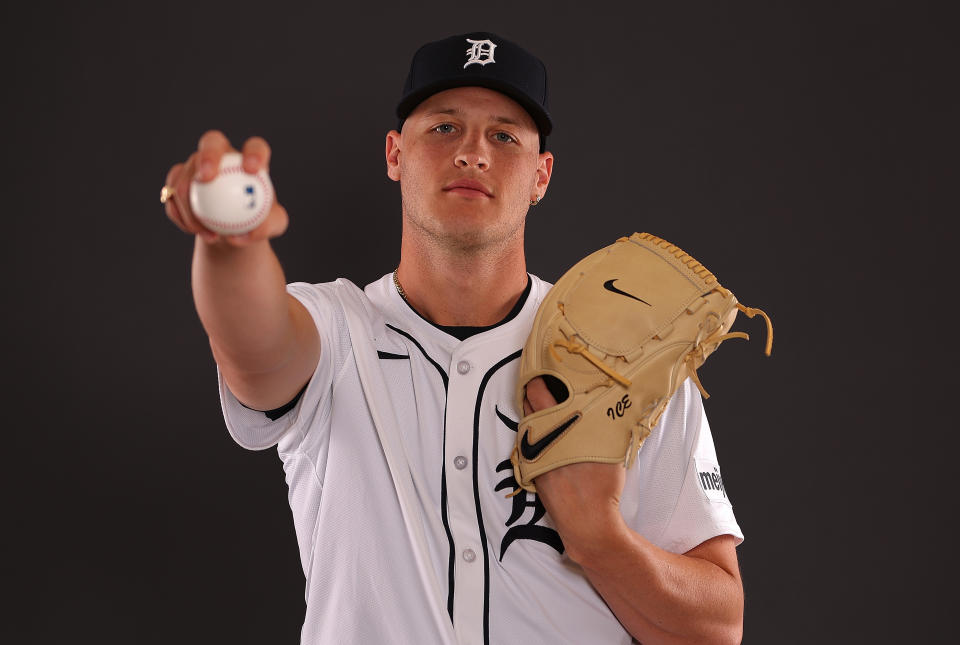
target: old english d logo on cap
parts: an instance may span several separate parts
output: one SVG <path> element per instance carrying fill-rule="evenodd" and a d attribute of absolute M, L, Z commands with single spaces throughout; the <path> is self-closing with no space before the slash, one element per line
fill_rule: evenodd
<path fill-rule="evenodd" d="M 463 68 L 465 69 L 468 65 L 477 64 L 483 66 L 489 63 L 495 63 L 494 56 L 494 51 L 497 45 L 488 39 L 482 40 L 475 40 L 468 38 L 465 40 L 471 45 L 466 51 L 468 59 Z"/>

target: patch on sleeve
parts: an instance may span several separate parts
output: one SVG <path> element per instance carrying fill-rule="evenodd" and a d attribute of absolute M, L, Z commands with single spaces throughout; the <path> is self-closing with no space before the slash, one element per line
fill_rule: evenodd
<path fill-rule="evenodd" d="M 726 493 L 719 467 L 716 462 L 709 460 L 695 457 L 694 460 L 696 483 L 709 500 L 726 504 L 731 505 Z"/>

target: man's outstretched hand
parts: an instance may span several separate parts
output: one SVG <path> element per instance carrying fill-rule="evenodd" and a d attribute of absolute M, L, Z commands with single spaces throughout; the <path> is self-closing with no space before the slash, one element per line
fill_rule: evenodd
<path fill-rule="evenodd" d="M 168 217 L 182 231 L 199 236 L 201 240 L 209 244 L 222 242 L 231 246 L 242 247 L 255 242 L 280 236 L 287 230 L 288 216 L 286 210 L 275 200 L 265 220 L 256 228 L 242 235 L 221 235 L 205 227 L 191 210 L 189 200 L 190 183 L 195 179 L 201 182 L 209 182 L 216 178 L 221 158 L 226 152 L 236 152 L 223 132 L 212 130 L 207 132 L 200 138 L 196 151 L 191 154 L 185 162 L 174 165 L 167 174 L 165 187 L 173 191 L 171 197 L 165 201 L 165 210 Z M 271 149 L 265 140 L 259 137 L 251 137 L 244 143 L 241 151 L 244 171 L 252 174 L 269 167 Z"/>

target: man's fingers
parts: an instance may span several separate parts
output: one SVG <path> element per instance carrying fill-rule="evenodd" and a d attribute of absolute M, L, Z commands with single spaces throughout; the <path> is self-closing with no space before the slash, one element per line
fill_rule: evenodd
<path fill-rule="evenodd" d="M 267 218 L 262 225 L 250 233 L 255 240 L 264 239 L 268 239 L 278 237 L 286 232 L 289 222 L 289 217 L 285 207 L 274 201 Z"/>
<path fill-rule="evenodd" d="M 257 172 L 261 169 L 268 170 L 271 153 L 270 147 L 263 138 L 256 136 L 248 139 L 244 144 L 242 150 L 244 171 L 252 174 Z"/>
<path fill-rule="evenodd" d="M 178 174 L 172 185 L 175 192 L 175 202 L 181 218 L 188 232 L 197 233 L 202 226 L 197 221 L 190 208 L 189 199 L 189 195 L 190 185 L 196 171 L 198 153 L 193 153 L 183 165 L 182 170 Z"/>
<path fill-rule="evenodd" d="M 180 229 L 186 231 L 181 215 L 175 201 L 174 196 L 169 196 L 164 204 L 164 210 L 169 219 Z M 184 164 L 180 163 L 173 166 L 167 174 L 164 186 L 165 189 L 173 189 L 175 196 L 175 185 L 176 179 L 183 170 Z"/>
<path fill-rule="evenodd" d="M 533 411 L 539 410 L 555 406 L 557 402 L 547 387 L 545 382 L 542 377 L 536 377 L 527 383 L 525 390 L 525 409 L 529 405 Z"/>
<path fill-rule="evenodd" d="M 196 224 L 189 207 L 188 191 L 189 187 L 189 180 L 184 181 L 184 177 L 190 177 L 192 173 L 192 157 L 188 162 L 174 165 L 167 174 L 165 188 L 169 189 L 168 197 L 164 205 L 165 211 L 169 219 L 182 230 L 189 233 L 196 233 Z"/>
<path fill-rule="evenodd" d="M 195 168 L 197 153 L 193 153 L 186 162 L 174 165 L 168 172 L 165 185 L 172 189 L 172 194 L 164 205 L 167 216 L 182 231 L 193 234 L 199 234 L 205 241 L 210 242 L 216 241 L 218 235 L 203 226 L 191 211 L 189 203 L 189 190 Z"/>
<path fill-rule="evenodd" d="M 222 155 L 232 149 L 229 141 L 223 133 L 217 130 L 212 130 L 202 134 L 198 144 L 195 172 L 195 176 L 199 181 L 206 182 L 210 181 L 216 176 Z"/>
<path fill-rule="evenodd" d="M 204 226 L 191 210 L 189 198 L 191 184 L 194 180 L 209 182 L 216 178 L 223 154 L 234 150 L 226 136 L 218 130 L 210 130 L 199 138 L 197 150 L 183 163 L 174 165 L 167 174 L 166 183 L 168 197 L 164 204 L 166 215 L 177 227 L 186 232 L 198 235 L 207 243 L 224 242 L 232 246 L 240 247 L 282 235 L 288 227 L 288 216 L 286 210 L 275 202 L 264 222 L 254 230 L 242 235 L 220 235 Z M 268 168 L 271 156 L 271 148 L 262 137 L 251 137 L 244 144 L 242 153 L 244 170 L 252 174 Z"/>

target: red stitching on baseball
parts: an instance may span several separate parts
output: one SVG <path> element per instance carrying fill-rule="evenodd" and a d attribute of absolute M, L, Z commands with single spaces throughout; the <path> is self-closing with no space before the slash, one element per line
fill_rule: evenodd
<path fill-rule="evenodd" d="M 258 211 L 245 220 L 238 222 L 228 222 L 208 217 L 203 218 L 208 224 L 212 224 L 221 228 L 231 230 L 235 230 L 243 228 L 253 223 L 262 216 L 266 216 L 265 212 L 267 205 L 272 203 L 273 199 L 273 190 L 259 174 L 253 174 L 252 177 L 260 184 L 264 198 Z M 244 171 L 242 166 L 231 165 L 220 169 L 218 173 L 222 175 L 229 174 L 249 174 Z"/>

